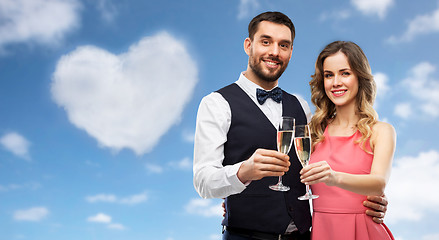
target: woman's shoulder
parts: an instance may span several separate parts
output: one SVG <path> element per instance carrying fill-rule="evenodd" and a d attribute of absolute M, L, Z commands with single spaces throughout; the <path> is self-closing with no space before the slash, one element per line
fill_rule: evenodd
<path fill-rule="evenodd" d="M 392 124 L 386 122 L 378 121 L 372 128 L 372 139 L 375 140 L 379 138 L 388 137 L 395 138 L 396 136 L 396 132 Z"/>
<path fill-rule="evenodd" d="M 389 123 L 381 121 L 377 121 L 372 128 L 372 129 L 374 132 L 389 131 L 395 131 L 394 126 Z"/>

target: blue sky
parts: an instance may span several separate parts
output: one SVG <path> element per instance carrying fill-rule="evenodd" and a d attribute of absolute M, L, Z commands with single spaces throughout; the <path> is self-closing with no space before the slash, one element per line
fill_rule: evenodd
<path fill-rule="evenodd" d="M 243 50 L 243 42 L 247 34 L 247 23 L 258 13 L 270 10 L 281 11 L 291 17 L 297 29 L 292 59 L 280 82 L 281 87 L 310 101 L 309 82 L 318 53 L 327 44 L 335 40 L 350 40 L 360 45 L 368 57 L 378 86 L 376 107 L 381 119 L 394 125 L 398 135 L 397 145 L 391 178 L 386 191 L 390 201 L 389 210 L 385 221 L 399 240 L 416 239 L 429 240 L 438 239 L 439 192 L 434 190 L 439 184 L 439 144 L 437 138 L 439 126 L 439 63 L 437 43 L 439 39 L 439 1 L 362 0 L 338 1 L 236 0 L 210 1 L 72 0 L 0 0 L 0 240 L 24 239 L 41 240 L 147 239 L 156 240 L 220 239 L 221 200 L 202 200 L 193 188 L 192 179 L 193 141 L 197 108 L 202 97 L 236 80 L 247 64 L 247 56 Z"/>

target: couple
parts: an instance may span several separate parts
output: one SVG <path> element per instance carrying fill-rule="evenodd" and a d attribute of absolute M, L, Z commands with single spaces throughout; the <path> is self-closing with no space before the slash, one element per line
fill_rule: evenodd
<path fill-rule="evenodd" d="M 317 107 L 313 118 L 305 100 L 289 94 L 277 87 L 279 78 L 287 67 L 292 54 L 295 27 L 288 17 L 278 12 L 265 12 L 255 17 L 248 26 L 249 36 L 244 42 L 244 49 L 249 57 L 248 66 L 236 82 L 204 97 L 199 106 L 196 128 L 194 154 L 194 186 L 203 198 L 225 198 L 226 213 L 223 222 L 223 240 L 263 239 L 310 239 L 310 233 L 313 239 L 394 239 L 382 222 L 388 201 L 382 196 L 389 174 L 395 146 L 395 132 L 391 125 L 377 121 L 377 115 L 372 106 L 375 97 L 376 89 L 368 62 L 361 49 L 352 42 L 334 42 L 325 47 L 317 59 L 315 73 L 311 81 L 312 102 Z M 297 125 L 310 124 L 312 131 L 313 151 L 310 165 L 302 169 L 293 148 L 287 156 L 276 150 L 276 128 L 281 116 L 293 116 Z M 310 185 L 314 193 L 321 196 L 313 202 L 313 216 L 312 221 L 308 202 L 296 199 L 305 193 L 305 184 Z M 276 183 L 278 176 L 283 176 L 283 182 L 292 189 L 285 192 L 272 191 L 268 186 Z M 258 89 L 275 91 L 260 95 Z M 311 221 L 313 225 L 311 234 Z"/>

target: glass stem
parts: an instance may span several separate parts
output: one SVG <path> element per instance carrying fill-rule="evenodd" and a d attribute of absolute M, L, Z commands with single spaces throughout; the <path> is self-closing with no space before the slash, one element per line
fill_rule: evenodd
<path fill-rule="evenodd" d="M 306 189 L 307 195 L 311 196 L 312 194 L 310 190 L 310 189 L 309 185 L 306 185 Z"/>
<path fill-rule="evenodd" d="M 278 185 L 283 185 L 282 182 L 282 176 L 279 176 L 278 181 Z"/>

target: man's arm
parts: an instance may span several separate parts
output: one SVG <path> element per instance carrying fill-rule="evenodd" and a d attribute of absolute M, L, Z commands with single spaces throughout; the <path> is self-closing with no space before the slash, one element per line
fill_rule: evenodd
<path fill-rule="evenodd" d="M 242 192 L 246 186 L 237 178 L 237 173 L 242 163 L 223 167 L 222 163 L 224 159 L 224 144 L 227 140 L 227 133 L 229 129 L 231 121 L 231 111 L 227 101 L 218 93 L 213 93 L 203 98 L 198 109 L 194 146 L 194 160 L 193 164 L 194 178 L 194 187 L 202 198 L 224 198 L 230 195 Z"/>
<path fill-rule="evenodd" d="M 227 166 L 222 165 L 224 158 L 224 145 L 227 140 L 227 133 L 229 129 L 231 121 L 231 116 L 230 107 L 225 99 L 219 93 L 213 93 L 202 99 L 198 112 L 194 145 L 194 184 L 195 188 L 202 198 L 224 198 L 230 195 L 242 192 L 250 181 L 257 180 L 267 176 L 281 176 L 287 171 L 290 164 L 288 155 L 279 152 L 274 150 L 261 149 L 257 149 L 250 158 L 236 164 Z"/>

